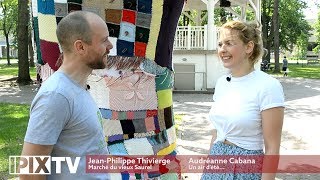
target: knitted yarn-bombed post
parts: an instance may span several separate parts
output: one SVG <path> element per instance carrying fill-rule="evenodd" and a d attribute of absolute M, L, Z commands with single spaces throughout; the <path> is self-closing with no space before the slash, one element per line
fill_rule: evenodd
<path fill-rule="evenodd" d="M 173 43 L 178 20 L 185 0 L 33 0 L 33 7 L 35 38 L 38 49 L 38 63 L 43 64 L 42 68 L 46 69 L 47 74 L 42 74 L 41 77 L 48 77 L 52 71 L 58 70 L 56 63 L 60 53 L 58 42 L 55 33 L 58 22 L 71 11 L 80 10 L 91 11 L 101 16 L 107 23 L 111 41 L 114 47 L 109 54 L 107 68 L 103 70 L 96 70 L 89 76 L 88 83 L 90 87 L 90 92 L 100 108 L 104 121 L 104 130 L 110 154 L 117 155 L 174 155 L 176 146 L 176 135 L 174 123 L 172 104 L 172 91 L 173 83 L 172 60 Z M 119 176 L 123 179 L 135 179 L 161 177 L 161 179 L 176 179 L 178 174 L 164 174 L 160 171 L 156 173 L 140 174 L 123 173 Z"/>

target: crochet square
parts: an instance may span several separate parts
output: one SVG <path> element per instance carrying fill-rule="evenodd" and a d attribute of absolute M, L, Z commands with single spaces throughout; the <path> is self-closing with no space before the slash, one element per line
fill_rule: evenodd
<path fill-rule="evenodd" d="M 43 14 L 47 14 L 54 15 L 55 13 L 54 4 L 54 0 L 50 0 L 42 1 L 38 0 L 37 2 L 38 8 L 38 12 Z"/>
<path fill-rule="evenodd" d="M 152 147 L 148 140 L 145 138 L 140 138 L 138 139 L 130 139 L 125 141 L 124 143 L 125 147 L 127 150 L 128 154 L 133 155 L 154 155 Z"/>
<path fill-rule="evenodd" d="M 63 17 L 56 17 L 56 24 L 57 24 L 61 21 Z"/>
<path fill-rule="evenodd" d="M 104 120 L 103 123 L 103 128 L 105 136 L 109 137 L 109 142 L 110 140 L 110 136 L 119 135 L 121 135 L 121 138 L 123 134 L 124 134 L 122 130 L 122 125 L 121 127 L 120 121 L 116 120 Z"/>
<path fill-rule="evenodd" d="M 54 6 L 55 10 L 55 16 L 58 17 L 63 17 L 67 15 L 68 13 L 68 5 L 65 3 L 55 3 L 55 8 Z"/>
<path fill-rule="evenodd" d="M 50 42 L 44 40 L 40 40 L 41 53 L 43 61 L 49 64 L 50 68 L 57 72 L 58 68 L 56 65 L 56 60 L 58 59 L 60 52 L 58 43 Z"/>
<path fill-rule="evenodd" d="M 145 57 L 146 49 L 147 45 L 146 43 L 136 42 L 135 43 L 135 47 L 134 45 L 135 49 L 135 56 L 140 57 Z"/>
<path fill-rule="evenodd" d="M 38 17 L 34 17 L 33 19 L 34 27 L 34 34 L 35 38 L 34 36 L 36 42 L 37 52 L 36 51 L 37 55 L 37 63 L 42 64 L 40 65 L 44 65 L 45 64 L 42 59 L 41 57 L 40 44 L 39 29 L 38 21 Z"/>
<path fill-rule="evenodd" d="M 134 114 L 134 119 L 144 119 L 148 116 L 146 116 L 146 111 L 144 110 L 140 110 L 142 111 L 135 111 Z"/>
<path fill-rule="evenodd" d="M 127 111 L 126 114 L 127 112 L 127 119 L 128 119 L 132 120 L 136 118 L 134 118 L 135 116 L 135 112 L 131 111 Z"/>
<path fill-rule="evenodd" d="M 144 13 L 151 14 L 152 4 L 152 0 L 138 0 L 138 12 L 142 12 Z"/>
<path fill-rule="evenodd" d="M 111 119 L 112 117 L 112 111 L 109 109 L 99 108 L 103 118 L 106 119 Z"/>
<path fill-rule="evenodd" d="M 152 117 L 148 117 L 146 118 L 145 119 L 145 124 L 147 132 L 152 131 L 156 130 L 155 129 L 154 118 Z"/>
<path fill-rule="evenodd" d="M 145 120 L 143 119 L 134 119 L 136 120 L 132 120 L 135 130 L 136 133 L 142 133 L 147 132 L 145 124 Z"/>
<path fill-rule="evenodd" d="M 109 101 L 109 89 L 106 87 L 105 82 L 103 78 L 95 75 L 90 75 L 88 78 L 87 82 L 90 87 L 94 87 L 95 88 L 90 88 L 89 91 L 91 95 L 95 101 L 98 107 L 101 108 L 109 109 L 110 108 Z"/>
<path fill-rule="evenodd" d="M 157 75 L 156 78 L 156 90 L 159 91 L 159 90 L 172 89 L 173 87 L 173 72 L 168 69 L 166 69 L 164 73 L 160 75 Z"/>
<path fill-rule="evenodd" d="M 155 132 L 153 131 L 148 131 L 150 132 L 140 133 L 134 133 L 134 138 L 142 138 L 151 136 L 155 135 Z"/>
<path fill-rule="evenodd" d="M 135 25 L 125 22 L 122 22 L 120 25 L 120 32 L 119 39 L 126 41 L 133 42 L 135 41 L 135 35 L 136 35 L 135 33 L 136 29 Z"/>
<path fill-rule="evenodd" d="M 165 123 L 164 110 L 163 109 L 159 109 L 158 112 L 158 120 L 160 128 L 160 131 L 164 130 L 165 129 L 166 129 Z"/>
<path fill-rule="evenodd" d="M 124 121 L 120 121 L 122 129 L 124 134 L 134 134 L 135 132 L 135 128 L 133 124 L 133 121 L 129 120 L 122 120 Z"/>
<path fill-rule="evenodd" d="M 135 0 L 124 0 L 123 3 L 123 5 L 124 9 L 128 9 L 136 11 L 137 9 L 137 1 Z"/>
<path fill-rule="evenodd" d="M 38 15 L 39 27 L 39 36 L 41 40 L 49 41 L 50 42 L 54 42 L 58 43 L 58 40 L 56 34 L 57 25 L 56 23 L 56 19 L 54 15 L 47 15 L 39 13 Z M 59 53 L 58 56 L 60 53 L 59 51 Z M 48 53 L 50 53 L 49 51 Z"/>
<path fill-rule="evenodd" d="M 108 37 L 110 38 L 108 38 L 111 43 L 113 46 L 113 47 L 110 51 L 109 56 L 116 56 L 117 54 L 117 46 L 116 46 L 118 38 L 113 37 Z M 109 31 L 109 36 L 110 36 L 110 32 Z"/>
<path fill-rule="evenodd" d="M 81 4 L 69 3 L 68 4 L 68 11 L 69 13 L 73 11 L 81 11 L 82 9 L 82 8 Z"/>
<path fill-rule="evenodd" d="M 108 143 L 111 144 L 118 143 L 116 142 L 120 141 L 124 139 L 122 134 L 115 134 L 117 135 L 112 135 L 108 137 Z"/>
<path fill-rule="evenodd" d="M 103 1 L 105 4 L 105 9 L 123 9 L 123 0 L 105 0 Z"/>
<path fill-rule="evenodd" d="M 160 126 L 159 121 L 157 116 L 154 116 L 154 119 L 155 131 L 156 134 L 160 132 Z"/>
<path fill-rule="evenodd" d="M 120 119 L 118 117 L 118 112 L 116 111 L 112 111 L 112 118 L 111 119 L 116 120 Z"/>
<path fill-rule="evenodd" d="M 123 143 L 123 142 L 119 143 L 116 143 L 108 146 L 109 153 L 113 155 L 128 155 L 128 154 Z"/>
<path fill-rule="evenodd" d="M 134 54 L 134 44 L 133 42 L 129 42 L 122 40 L 119 39 L 117 42 L 117 55 L 121 56 L 132 57 Z"/>
<path fill-rule="evenodd" d="M 112 9 L 106 9 L 105 12 L 105 18 L 107 23 L 109 23 L 120 24 L 121 20 L 122 12 L 122 10 Z"/>
<path fill-rule="evenodd" d="M 152 145 L 153 149 L 153 150 L 155 154 L 165 147 L 169 146 L 169 144 L 167 140 L 167 136 L 166 131 L 163 131 L 153 136 L 147 137 L 148 140 L 151 145 Z"/>
<path fill-rule="evenodd" d="M 136 33 L 135 38 L 136 36 L 136 41 L 146 43 L 148 43 L 149 38 L 150 30 L 146 28 L 140 27 L 137 26 L 136 29 Z"/>
<path fill-rule="evenodd" d="M 96 7 L 104 11 L 105 9 L 106 0 L 84 0 L 82 4 L 83 7 Z"/>
<path fill-rule="evenodd" d="M 69 1 L 65 0 L 54 0 L 55 3 L 67 3 Z"/>
<path fill-rule="evenodd" d="M 149 30 L 151 22 L 151 17 L 153 17 L 149 14 L 147 14 L 141 13 L 139 13 L 141 12 L 137 13 L 137 16 L 136 25 L 141 27 L 148 28 Z"/>
<path fill-rule="evenodd" d="M 164 111 L 164 116 L 166 129 L 168 129 L 172 127 L 174 123 L 173 120 L 172 107 L 167 107 L 169 108 L 165 108 Z"/>
<path fill-rule="evenodd" d="M 104 17 L 105 19 L 105 15 L 104 11 L 103 11 L 98 7 L 88 6 L 84 6 L 83 4 L 82 9 L 84 11 L 86 11 L 94 13 L 98 15 L 105 20 Z"/>
<path fill-rule="evenodd" d="M 166 130 L 167 134 L 167 136 L 169 144 L 172 144 L 176 142 L 176 135 L 177 137 L 176 132 L 175 126 L 172 126 L 172 127 Z"/>
<path fill-rule="evenodd" d="M 118 38 L 120 33 L 120 25 L 113 24 L 109 23 L 107 23 L 108 31 L 109 31 L 109 35 L 110 37 L 114 37 Z M 113 44 L 114 46 L 116 45 L 114 44 Z"/>
<path fill-rule="evenodd" d="M 118 116 L 119 120 L 127 120 L 126 112 L 122 111 L 123 112 L 120 111 Z"/>
<path fill-rule="evenodd" d="M 166 89 L 168 90 L 163 90 L 157 91 L 158 103 L 158 107 L 159 109 L 163 109 L 167 107 L 170 107 L 171 106 L 173 102 L 172 101 L 172 93 L 171 89 Z"/>
<path fill-rule="evenodd" d="M 105 77 L 107 84 L 108 88 L 110 88 L 110 107 L 112 110 L 131 111 L 135 111 L 144 110 L 148 109 L 153 110 L 157 109 L 157 101 L 155 93 L 155 83 L 154 76 L 146 74 L 142 72 L 128 72 L 123 74 L 120 78 L 112 77 Z M 119 52 L 119 45 L 118 47 L 118 54 Z M 118 40 L 118 43 L 122 40 Z M 127 45 L 123 47 L 128 47 Z"/>
<path fill-rule="evenodd" d="M 156 110 L 147 110 L 146 112 L 146 116 L 149 117 L 153 117 L 158 115 L 158 111 Z"/>
<path fill-rule="evenodd" d="M 133 24 L 137 23 L 136 22 L 136 13 L 135 11 L 127 10 L 123 10 L 122 13 L 122 21 L 127 22 Z"/>
<path fill-rule="evenodd" d="M 82 4 L 83 0 L 66 0 L 69 2 L 75 3 Z"/>

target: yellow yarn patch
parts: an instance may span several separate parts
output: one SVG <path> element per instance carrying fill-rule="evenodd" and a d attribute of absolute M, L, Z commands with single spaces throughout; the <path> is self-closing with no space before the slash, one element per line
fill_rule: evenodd
<path fill-rule="evenodd" d="M 56 19 L 55 15 L 46 15 L 39 13 L 38 12 L 39 29 L 39 33 L 40 39 L 45 40 L 50 42 L 54 42 L 58 43 L 58 40 L 56 34 L 57 25 L 56 23 Z"/>
<path fill-rule="evenodd" d="M 163 0 L 153 0 L 152 5 L 152 17 L 151 21 L 149 39 L 148 44 L 146 50 L 146 58 L 153 60 L 155 59 L 155 52 L 158 38 L 160 29 L 161 20 L 163 12 Z"/>
<path fill-rule="evenodd" d="M 157 155 L 167 155 L 174 151 L 175 147 L 176 149 L 176 144 L 174 141 L 174 143 L 163 149 L 158 152 Z"/>
<path fill-rule="evenodd" d="M 162 109 L 172 106 L 173 102 L 172 97 L 172 91 L 171 89 L 167 89 L 165 90 L 157 91 L 158 101 L 158 109 Z"/>

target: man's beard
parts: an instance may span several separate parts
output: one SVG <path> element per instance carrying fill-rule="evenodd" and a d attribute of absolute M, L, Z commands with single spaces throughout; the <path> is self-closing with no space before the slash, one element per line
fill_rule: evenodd
<path fill-rule="evenodd" d="M 106 53 L 101 57 L 95 58 L 95 59 L 94 61 L 89 63 L 88 66 L 92 69 L 104 69 L 106 66 L 106 62 L 104 62 L 104 59 L 108 58 L 107 57 L 107 53 Z"/>

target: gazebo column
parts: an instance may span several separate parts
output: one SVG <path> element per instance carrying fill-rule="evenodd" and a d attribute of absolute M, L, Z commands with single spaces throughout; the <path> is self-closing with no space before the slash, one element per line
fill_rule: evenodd
<path fill-rule="evenodd" d="M 208 37 L 207 42 L 208 46 L 208 50 L 212 50 L 216 49 L 216 44 L 217 37 L 216 28 L 214 24 L 214 8 L 215 4 L 220 0 L 208 0 L 207 4 L 208 18 L 208 26 L 207 24 Z"/>

